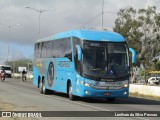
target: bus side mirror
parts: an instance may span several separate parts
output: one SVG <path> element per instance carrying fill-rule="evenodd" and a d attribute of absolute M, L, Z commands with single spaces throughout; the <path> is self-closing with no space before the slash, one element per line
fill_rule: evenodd
<path fill-rule="evenodd" d="M 78 45 L 76 45 L 78 57 L 78 61 L 81 61 L 82 59 L 82 50 L 80 46 Z"/>
<path fill-rule="evenodd" d="M 136 61 L 136 53 L 134 49 L 130 48 L 129 49 L 129 50 L 132 54 L 132 63 L 135 63 Z"/>

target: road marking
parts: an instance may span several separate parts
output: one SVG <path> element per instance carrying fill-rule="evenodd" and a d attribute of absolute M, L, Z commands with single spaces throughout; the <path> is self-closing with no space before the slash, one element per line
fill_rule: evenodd
<path fill-rule="evenodd" d="M 57 100 L 66 101 L 67 102 L 76 104 L 88 107 L 92 108 L 103 111 L 112 111 L 110 110 L 101 108 L 89 105 L 77 102 L 68 100 L 61 98 L 57 98 L 57 95 L 56 97 L 52 96 L 46 96 L 44 97 L 52 98 L 53 100 L 53 98 Z M 27 92 L 34 94 L 40 95 L 43 96 L 41 95 L 45 96 L 43 94 L 37 93 L 32 91 L 26 90 L 16 87 L 15 87 L 8 85 L 5 84 L 5 86 L 14 88 L 15 89 Z"/>
<path fill-rule="evenodd" d="M 57 98 L 57 95 L 56 97 L 52 96 L 46 96 L 44 97 L 52 98 L 53 100 L 53 98 L 57 100 L 65 101 L 69 103 L 73 103 L 79 105 L 91 108 L 98 110 L 105 111 L 110 111 L 113 112 L 111 110 L 105 109 L 98 107 L 94 107 L 96 106 L 89 105 L 82 103 L 77 102 L 68 100 L 61 98 Z M 4 86 L 11 87 L 18 90 L 30 93 L 38 95 L 44 96 L 44 94 L 37 93 L 32 91 L 21 89 L 22 88 L 14 87 L 9 85 L 3 84 Z M 149 119 L 148 119 L 140 117 L 132 117 L 135 118 L 142 120 L 151 120 Z"/>

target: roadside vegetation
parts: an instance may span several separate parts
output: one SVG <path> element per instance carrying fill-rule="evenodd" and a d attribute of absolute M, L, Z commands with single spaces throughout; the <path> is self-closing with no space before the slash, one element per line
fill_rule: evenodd
<path fill-rule="evenodd" d="M 120 10 L 117 15 L 118 15 L 117 19 L 115 20 L 115 24 L 114 31 L 119 33 L 123 35 L 126 39 L 129 46 L 135 49 L 137 53 L 137 61 L 135 65 L 133 66 L 137 66 L 140 67 L 140 65 L 143 65 L 146 70 L 160 70 L 160 62 L 156 57 L 160 52 L 160 14 L 155 6 L 149 6 L 148 8 L 144 9 L 134 9 L 133 7 L 129 7 L 120 9 Z"/>
<path fill-rule="evenodd" d="M 15 73 L 21 73 L 18 71 L 18 67 L 26 67 L 27 69 L 27 71 L 32 71 L 33 67 L 32 59 L 28 59 L 24 58 L 22 59 L 14 60 L 10 61 L 6 62 L 8 61 L 5 62 L 6 65 L 10 65 L 12 68 L 12 72 Z"/>

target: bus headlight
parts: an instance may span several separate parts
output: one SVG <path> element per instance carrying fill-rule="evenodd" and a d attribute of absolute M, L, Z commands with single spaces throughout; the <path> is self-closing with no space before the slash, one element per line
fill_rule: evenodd
<path fill-rule="evenodd" d="M 90 84 L 88 83 L 84 83 L 84 86 L 90 87 Z"/>
<path fill-rule="evenodd" d="M 85 86 L 89 87 L 92 86 L 88 83 L 86 83 L 82 81 L 80 83 Z"/>
<path fill-rule="evenodd" d="M 124 84 L 123 87 L 126 87 L 124 88 L 128 87 L 128 84 Z"/>

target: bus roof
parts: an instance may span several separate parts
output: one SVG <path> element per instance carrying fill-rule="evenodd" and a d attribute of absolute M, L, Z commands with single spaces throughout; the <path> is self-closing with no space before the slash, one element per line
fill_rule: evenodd
<path fill-rule="evenodd" d="M 47 38 L 38 40 L 36 41 L 39 42 L 53 40 L 64 38 L 72 37 L 76 37 L 82 40 L 100 41 L 104 41 L 119 42 L 124 42 L 125 40 L 125 38 L 121 35 L 115 32 L 104 31 L 92 30 L 69 30 L 71 31 L 67 31 L 60 33 L 56 34 Z"/>

